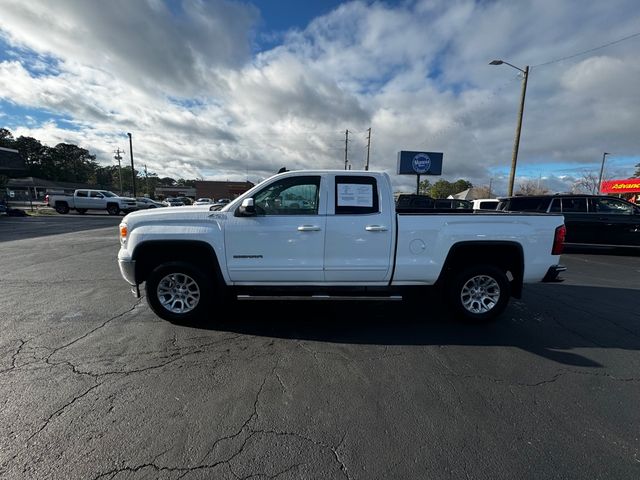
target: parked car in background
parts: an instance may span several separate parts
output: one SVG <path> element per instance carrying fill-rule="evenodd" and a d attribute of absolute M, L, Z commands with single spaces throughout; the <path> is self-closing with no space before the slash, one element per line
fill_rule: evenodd
<path fill-rule="evenodd" d="M 396 208 L 401 209 L 421 209 L 430 210 L 437 209 L 441 210 L 462 209 L 472 210 L 472 204 L 470 201 L 457 199 L 434 199 L 426 195 L 410 194 L 400 194 L 396 202 Z"/>
<path fill-rule="evenodd" d="M 475 210 L 497 210 L 497 208 L 500 203 L 500 199 L 477 199 L 472 201 L 472 208 Z"/>
<path fill-rule="evenodd" d="M 472 209 L 473 205 L 471 201 L 459 199 L 435 199 L 435 208 L 463 209 Z"/>
<path fill-rule="evenodd" d="M 62 214 L 66 214 L 71 210 L 76 210 L 79 214 L 83 214 L 90 210 L 105 210 L 111 215 L 116 215 L 121 212 L 128 213 L 138 209 L 136 199 L 128 197 L 121 197 L 112 192 L 104 190 L 82 189 L 76 189 L 72 195 L 58 194 L 47 194 L 44 199 L 48 206 L 55 208 L 56 212 Z"/>
<path fill-rule="evenodd" d="M 185 205 L 184 202 L 176 198 L 175 198 L 170 197 L 165 199 L 162 203 L 166 206 L 170 207 L 183 206 Z"/>
<path fill-rule="evenodd" d="M 213 199 L 204 197 L 205 198 L 200 198 L 196 200 L 193 204 L 194 205 L 210 205 L 214 203 Z"/>
<path fill-rule="evenodd" d="M 167 206 L 165 205 L 161 202 L 145 197 L 137 197 L 136 200 L 137 205 L 139 209 L 146 209 L 153 208 L 163 207 Z"/>
<path fill-rule="evenodd" d="M 500 198 L 499 210 L 515 212 L 563 213 L 567 230 L 566 235 L 566 244 L 577 246 L 636 247 L 640 247 L 640 207 L 625 200 L 610 196 L 563 194 L 554 195 L 522 196 Z"/>
<path fill-rule="evenodd" d="M 178 196 L 180 197 L 175 197 L 177 200 L 182 201 L 184 205 L 192 205 L 194 201 L 194 200 L 189 197 L 183 196 Z"/>
<path fill-rule="evenodd" d="M 226 198 L 222 198 L 214 202 L 211 206 L 211 210 L 219 210 L 221 209 L 231 202 L 231 200 Z"/>

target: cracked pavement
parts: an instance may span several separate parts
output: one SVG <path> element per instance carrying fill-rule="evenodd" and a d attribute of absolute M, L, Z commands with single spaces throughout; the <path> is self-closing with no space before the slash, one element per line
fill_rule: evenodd
<path fill-rule="evenodd" d="M 526 286 L 523 299 L 512 301 L 501 321 L 481 327 L 451 322 L 434 294 L 409 304 L 241 302 L 230 311 L 212 310 L 210 323 L 201 327 L 173 325 L 154 316 L 143 299 L 133 299 L 116 266 L 118 217 L 61 217 L 0 220 L 0 478 L 15 479 L 387 479 L 640 478 L 640 355 L 640 314 L 638 307 L 640 256 L 571 254 L 561 259 L 569 268 L 563 283 Z"/>

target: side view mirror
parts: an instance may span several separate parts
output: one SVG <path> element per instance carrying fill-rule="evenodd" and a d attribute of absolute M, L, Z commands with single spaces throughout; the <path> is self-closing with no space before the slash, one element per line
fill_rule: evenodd
<path fill-rule="evenodd" d="M 253 198 L 245 198 L 238 209 L 238 216 L 256 216 L 256 211 Z"/>

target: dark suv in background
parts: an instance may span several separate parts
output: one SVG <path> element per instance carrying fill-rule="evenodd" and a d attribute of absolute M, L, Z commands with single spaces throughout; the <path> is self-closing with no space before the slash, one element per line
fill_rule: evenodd
<path fill-rule="evenodd" d="M 570 194 L 556 194 L 554 195 L 526 196 L 518 196 L 501 198 L 498 210 L 509 211 L 552 213 L 558 213 L 564 216 L 567 230 L 566 235 L 566 241 L 567 245 L 586 246 L 631 247 L 640 247 L 640 207 L 617 197 L 605 196 Z"/>

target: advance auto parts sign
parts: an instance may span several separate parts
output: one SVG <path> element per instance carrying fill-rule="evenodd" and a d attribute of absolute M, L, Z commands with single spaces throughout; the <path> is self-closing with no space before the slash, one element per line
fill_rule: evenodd
<path fill-rule="evenodd" d="M 636 193 L 640 192 L 640 178 L 635 179 L 611 180 L 602 182 L 601 191 L 603 193 L 612 193 L 616 194 L 625 193 Z"/>
<path fill-rule="evenodd" d="M 442 171 L 442 166 L 443 152 L 426 152 L 400 151 L 398 154 L 398 159 L 397 174 L 426 175 L 441 175 Z"/>

